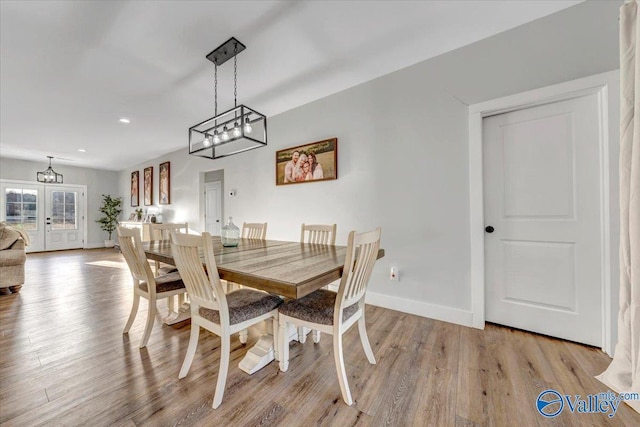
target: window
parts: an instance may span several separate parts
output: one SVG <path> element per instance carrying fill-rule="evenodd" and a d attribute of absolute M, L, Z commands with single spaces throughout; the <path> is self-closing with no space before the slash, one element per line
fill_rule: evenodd
<path fill-rule="evenodd" d="M 51 230 L 77 229 L 77 217 L 76 210 L 77 192 L 52 191 L 51 220 Z"/>
<path fill-rule="evenodd" d="M 5 193 L 6 210 L 5 213 L 6 222 L 13 226 L 27 230 L 37 230 L 38 226 L 37 217 L 38 217 L 37 208 L 37 190 L 33 189 L 10 188 L 6 188 Z"/>

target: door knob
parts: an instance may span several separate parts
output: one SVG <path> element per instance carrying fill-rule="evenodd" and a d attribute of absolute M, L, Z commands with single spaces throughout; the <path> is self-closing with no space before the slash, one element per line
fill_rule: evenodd
<path fill-rule="evenodd" d="M 493 233 L 495 229 L 494 228 L 493 226 L 487 226 L 485 229 L 486 232 L 489 233 Z"/>

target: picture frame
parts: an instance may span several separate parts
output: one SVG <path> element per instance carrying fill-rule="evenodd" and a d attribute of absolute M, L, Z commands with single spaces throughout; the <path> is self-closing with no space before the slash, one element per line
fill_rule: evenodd
<path fill-rule="evenodd" d="M 338 179 L 338 165 L 337 160 L 338 140 L 336 137 L 323 140 L 288 148 L 276 151 L 276 185 L 284 185 L 313 182 L 332 180 Z"/>
<path fill-rule="evenodd" d="M 138 207 L 139 205 L 139 171 L 135 171 L 131 173 L 131 207 Z"/>
<path fill-rule="evenodd" d="M 171 203 L 170 198 L 170 161 L 159 164 L 159 205 L 167 205 Z"/>
<path fill-rule="evenodd" d="M 128 221 L 135 221 L 137 216 L 138 215 L 134 212 L 135 213 L 131 213 L 128 219 Z"/>
<path fill-rule="evenodd" d="M 153 205 L 153 167 L 151 166 L 144 169 L 144 176 L 143 174 L 144 182 L 144 187 L 143 185 L 144 193 L 144 205 L 147 206 Z"/>

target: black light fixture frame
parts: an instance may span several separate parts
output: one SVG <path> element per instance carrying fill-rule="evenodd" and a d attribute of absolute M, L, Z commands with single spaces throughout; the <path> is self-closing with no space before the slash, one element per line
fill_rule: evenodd
<path fill-rule="evenodd" d="M 215 116 L 208 119 L 189 128 L 189 154 L 211 159 L 216 159 L 247 151 L 267 145 L 267 120 L 266 116 L 242 104 L 237 105 L 237 98 L 234 107 L 220 114 L 217 113 L 217 98 Z M 206 55 L 206 58 L 215 64 L 216 68 L 231 59 L 235 58 L 241 52 L 245 50 L 246 46 L 235 38 L 231 38 Z M 240 123 L 241 134 L 215 143 L 210 143 L 212 136 L 219 131 L 235 123 Z M 245 131 L 245 123 L 256 128 L 255 133 L 251 135 Z M 237 78 L 237 72 L 234 65 L 234 78 Z M 233 149 L 228 145 L 235 142 Z M 216 99 L 217 97 L 217 76 L 216 78 Z"/>
<path fill-rule="evenodd" d="M 63 184 L 63 175 L 58 173 L 54 171 L 51 165 L 51 161 L 54 157 L 50 156 L 46 156 L 49 158 L 49 167 L 45 170 L 37 173 L 37 182 L 48 183 Z"/>

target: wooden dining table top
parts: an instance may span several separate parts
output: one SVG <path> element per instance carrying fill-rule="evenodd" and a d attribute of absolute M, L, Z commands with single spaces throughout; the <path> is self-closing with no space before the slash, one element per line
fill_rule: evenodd
<path fill-rule="evenodd" d="M 219 236 L 212 236 L 217 267 L 221 279 L 280 295 L 288 298 L 297 299 L 309 294 L 341 278 L 345 260 L 347 247 L 275 240 L 241 239 L 237 247 L 223 247 Z M 159 261 L 171 265 L 175 265 L 169 240 L 143 242 L 143 248 L 148 259 Z M 378 259 L 384 257 L 384 249 L 379 249 Z"/>

